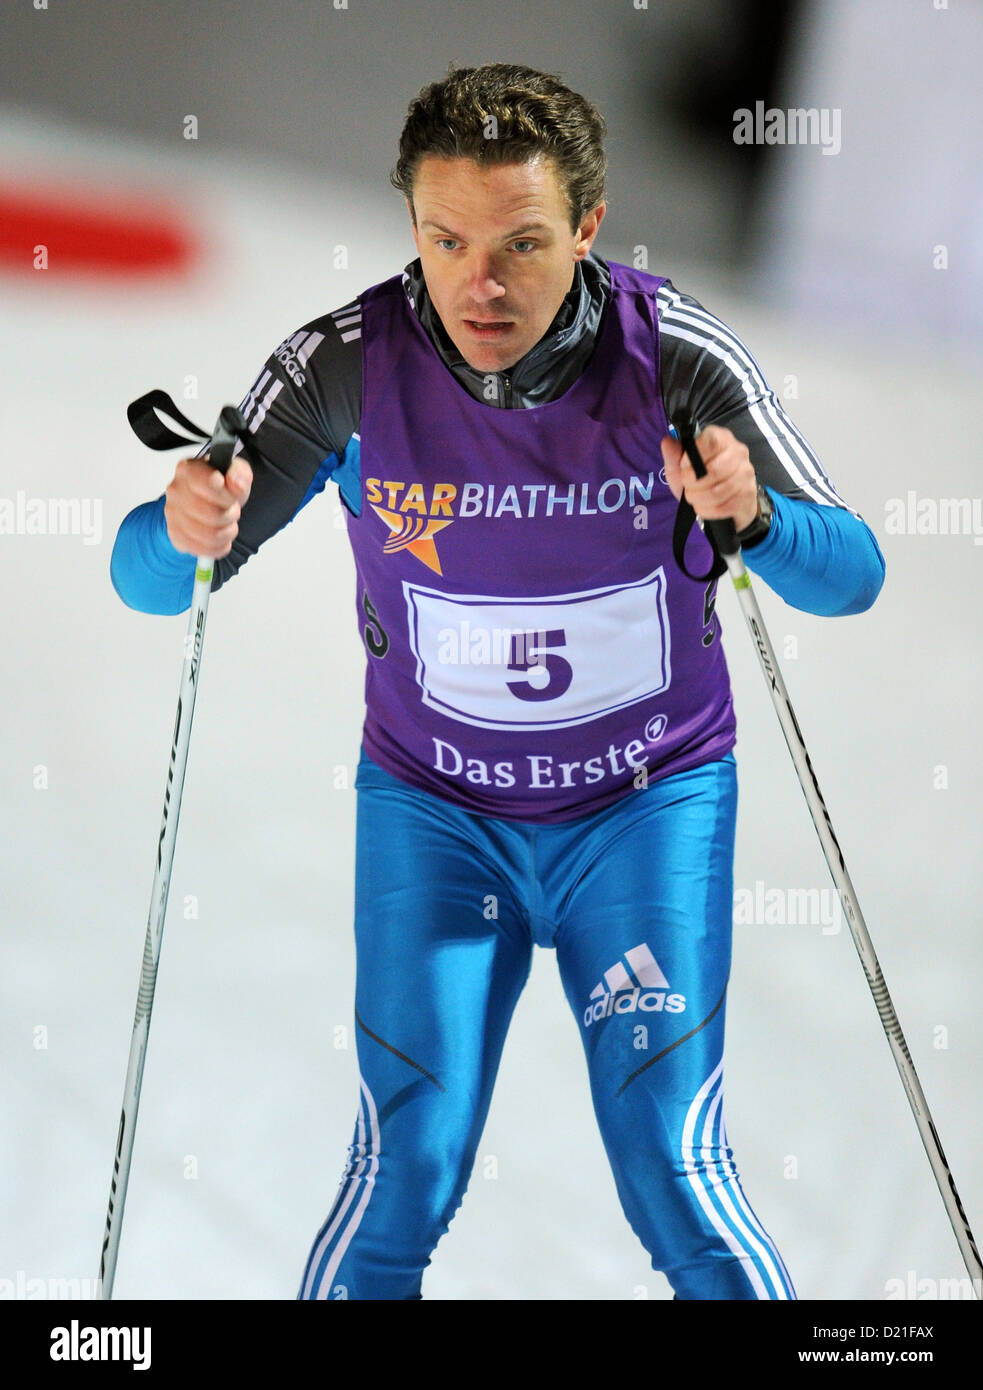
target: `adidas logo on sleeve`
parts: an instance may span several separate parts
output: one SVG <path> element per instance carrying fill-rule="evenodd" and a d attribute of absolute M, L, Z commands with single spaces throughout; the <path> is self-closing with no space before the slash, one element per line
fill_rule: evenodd
<path fill-rule="evenodd" d="M 670 988 L 669 982 L 647 944 L 643 943 L 625 952 L 623 957 L 604 973 L 603 978 L 590 993 L 590 1000 L 582 1017 L 585 1026 L 614 1014 L 626 1014 L 638 1011 L 680 1013 L 685 1011 L 686 998 L 678 993 L 666 993 Z M 624 960 L 631 969 L 626 969 Z"/>

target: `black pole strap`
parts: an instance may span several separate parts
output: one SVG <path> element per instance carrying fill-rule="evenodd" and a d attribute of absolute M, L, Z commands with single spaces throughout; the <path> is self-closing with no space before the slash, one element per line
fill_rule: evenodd
<path fill-rule="evenodd" d="M 142 442 L 153 450 L 164 450 L 209 441 L 208 462 L 225 474 L 238 444 L 254 468 L 260 464 L 259 455 L 248 435 L 248 426 L 240 410 L 229 404 L 222 408 L 215 430 L 211 433 L 204 431 L 178 409 L 169 395 L 161 389 L 154 389 L 135 400 L 127 408 L 127 417 L 133 431 Z M 161 420 L 157 412 L 161 412 L 180 425 L 188 434 L 182 435 Z"/>
<path fill-rule="evenodd" d="M 696 521 L 696 513 L 683 493 L 679 500 L 674 525 L 672 541 L 674 559 L 684 575 L 696 582 L 705 583 L 718 578 L 727 571 L 726 561 L 722 557 L 716 530 L 719 523 L 705 523 L 703 532 L 713 552 L 713 560 L 710 569 L 703 576 L 692 573 L 686 566 L 684 555 L 687 540 Z M 697 477 L 705 476 L 706 470 L 695 443 L 696 423 L 688 407 L 680 407 L 677 411 L 673 423 L 679 442 L 690 459 Z"/>
<path fill-rule="evenodd" d="M 693 573 L 687 568 L 684 557 L 686 542 L 696 520 L 696 514 L 684 495 L 680 498 L 676 514 L 672 539 L 674 559 L 685 576 L 701 584 L 718 578 L 727 571 L 727 566 L 714 543 L 712 535 L 705 529 L 704 534 L 710 543 L 714 557 L 710 569 L 702 576 Z"/>

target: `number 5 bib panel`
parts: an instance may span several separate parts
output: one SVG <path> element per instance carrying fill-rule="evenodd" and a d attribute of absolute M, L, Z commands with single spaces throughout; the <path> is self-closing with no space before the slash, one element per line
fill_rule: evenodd
<path fill-rule="evenodd" d="M 673 562 L 671 539 L 677 504 L 662 476 L 661 440 L 668 432 L 659 383 L 657 278 L 611 262 L 611 297 L 594 354 L 582 375 L 561 398 L 537 407 L 510 410 L 474 399 L 444 365 L 409 303 L 399 275 L 362 293 L 361 512 L 345 514 L 357 569 L 357 616 L 367 653 L 363 746 L 370 757 L 394 776 L 470 810 L 529 822 L 570 820 L 609 805 L 638 784 L 638 767 L 660 777 L 719 758 L 735 745 L 735 725 L 728 674 L 712 604 L 713 588 L 685 578 Z M 709 544 L 698 535 L 691 564 L 710 558 Z"/>

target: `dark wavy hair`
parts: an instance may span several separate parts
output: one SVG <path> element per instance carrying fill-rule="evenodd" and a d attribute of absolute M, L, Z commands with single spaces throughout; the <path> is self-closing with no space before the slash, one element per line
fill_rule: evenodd
<path fill-rule="evenodd" d="M 413 206 L 413 182 L 421 160 L 428 155 L 450 158 L 465 157 L 483 164 L 523 163 L 540 156 L 552 159 L 568 204 L 571 227 L 575 232 L 588 212 L 605 200 L 606 158 L 602 147 L 607 125 L 594 104 L 568 88 L 557 76 L 523 66 L 500 63 L 457 69 L 450 63 L 445 79 L 425 86 L 411 102 L 399 142 L 399 157 L 389 180 Z"/>

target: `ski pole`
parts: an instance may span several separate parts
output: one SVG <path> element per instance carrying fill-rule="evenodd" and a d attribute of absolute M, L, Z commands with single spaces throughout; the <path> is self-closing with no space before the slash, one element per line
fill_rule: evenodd
<path fill-rule="evenodd" d="M 105 1234 L 102 1248 L 98 1286 L 99 1298 L 111 1299 L 114 1281 L 154 994 L 181 803 L 214 562 L 213 558 L 201 557 L 196 560 L 195 577 L 154 872 L 141 972 L 112 1175 Z M 248 426 L 236 406 L 223 407 L 209 447 L 208 462 L 224 474 L 231 461 L 237 438 Z"/>
<path fill-rule="evenodd" d="M 869 934 L 800 729 L 743 562 L 733 520 L 705 521 L 705 526 L 725 562 L 746 619 L 798 777 L 845 913 L 878 1013 L 896 1063 L 977 1299 L 983 1294 L 983 1264 L 933 1122 Z M 697 426 L 688 407 L 677 411 L 674 422 L 682 445 L 699 479 L 707 473 L 695 440 Z"/>

